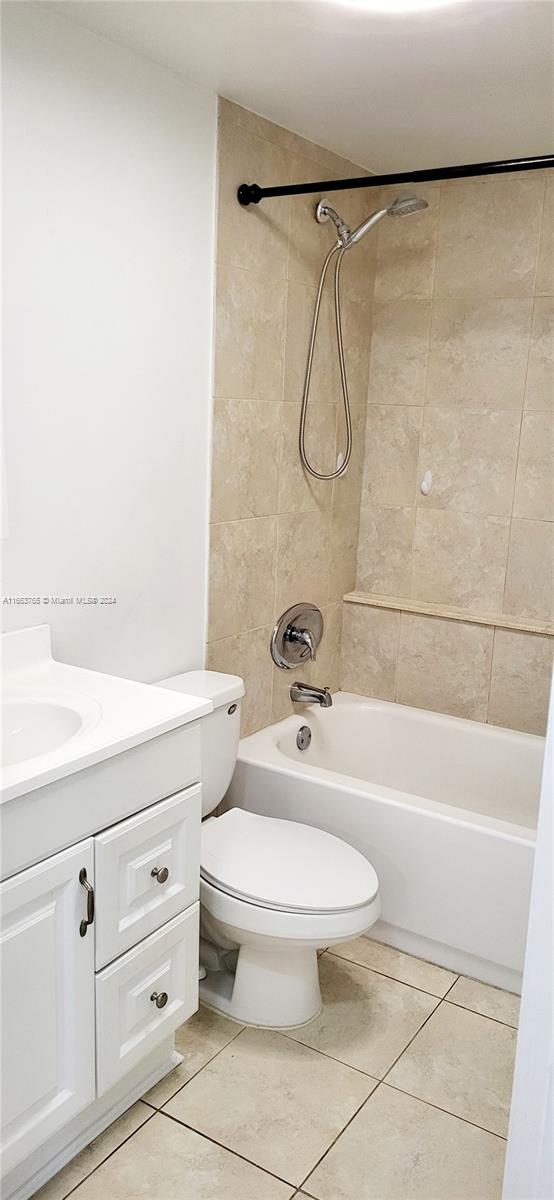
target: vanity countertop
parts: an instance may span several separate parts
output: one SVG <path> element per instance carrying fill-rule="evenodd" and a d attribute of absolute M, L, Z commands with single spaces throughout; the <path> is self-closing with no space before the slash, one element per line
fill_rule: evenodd
<path fill-rule="evenodd" d="M 3 803 L 73 774 L 191 722 L 211 712 L 214 705 L 206 699 L 73 666 L 55 660 L 52 655 L 50 629 L 47 624 L 2 635 L 3 764 L 0 774 Z"/>

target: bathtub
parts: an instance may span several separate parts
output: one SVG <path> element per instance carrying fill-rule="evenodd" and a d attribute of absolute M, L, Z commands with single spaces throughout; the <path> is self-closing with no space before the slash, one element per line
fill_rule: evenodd
<path fill-rule="evenodd" d="M 330 709 L 309 708 L 240 741 L 236 770 L 224 804 L 313 825 L 343 838 L 371 859 L 381 882 L 382 917 L 370 935 L 407 952 L 500 987 L 518 992 L 522 974 L 544 743 L 543 738 L 346 693 L 338 693 Z M 298 749 L 295 738 L 302 725 L 308 725 L 313 736 L 307 750 Z"/>

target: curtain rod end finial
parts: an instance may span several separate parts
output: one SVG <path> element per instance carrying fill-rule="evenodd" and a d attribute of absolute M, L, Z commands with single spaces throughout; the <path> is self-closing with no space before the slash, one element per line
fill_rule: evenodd
<path fill-rule="evenodd" d="M 237 197 L 240 204 L 245 207 L 252 203 L 257 204 L 262 197 L 261 188 L 256 184 L 248 184 L 244 183 L 239 186 L 237 193 Z"/>

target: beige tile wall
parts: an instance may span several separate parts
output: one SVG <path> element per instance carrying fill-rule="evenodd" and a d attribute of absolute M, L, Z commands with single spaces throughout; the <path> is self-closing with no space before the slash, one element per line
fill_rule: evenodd
<path fill-rule="evenodd" d="M 375 239 L 367 239 L 343 265 L 345 341 L 356 445 L 349 473 L 333 486 L 308 479 L 300 467 L 297 442 L 300 405 L 315 290 L 325 253 L 332 243 L 332 229 L 315 223 L 313 212 L 318 196 L 275 200 L 244 210 L 236 202 L 236 187 L 242 182 L 277 183 L 363 173 L 361 169 L 223 99 L 220 108 L 217 290 L 208 652 L 208 667 L 243 675 L 248 690 L 243 707 L 243 733 L 250 732 L 290 712 L 290 675 L 273 668 L 269 654 L 269 638 L 275 618 L 292 603 L 306 599 L 317 603 L 324 612 L 325 634 L 316 665 L 299 674 L 337 690 L 339 682 L 342 595 L 354 587 L 368 382 Z M 331 288 L 324 295 L 312 386 L 307 445 L 317 467 L 332 470 L 344 436 L 334 335 Z M 359 223 L 379 200 L 356 191 L 340 195 L 340 210 L 353 225 Z"/>
<path fill-rule="evenodd" d="M 552 622 L 553 498 L 552 433 L 554 301 L 552 234 L 554 179 L 544 173 L 437 184 L 417 189 L 430 203 L 426 212 L 402 221 L 385 222 L 379 227 L 356 590 L 492 616 L 497 614 L 542 626 Z M 400 601 L 397 611 L 344 606 L 342 688 L 536 732 L 544 732 L 552 643 L 544 636 L 404 612 Z M 433 471 L 433 489 L 427 497 L 419 489 L 426 470 Z"/>
<path fill-rule="evenodd" d="M 538 734 L 545 733 L 552 666 L 552 637 L 469 622 L 347 602 L 343 617 L 341 686 L 343 690 Z"/>
<path fill-rule="evenodd" d="M 542 626 L 552 617 L 552 340 L 554 301 L 551 222 L 554 181 L 541 174 L 430 185 L 416 189 L 430 202 L 426 212 L 405 220 L 387 220 L 344 261 L 344 325 L 355 435 L 353 463 L 346 477 L 331 486 L 309 479 L 300 467 L 297 443 L 299 414 L 311 318 L 319 270 L 333 234 L 312 219 L 316 197 L 280 198 L 242 211 L 234 195 L 243 180 L 267 183 L 362 173 L 361 169 L 225 100 L 220 102 L 217 292 L 208 666 L 244 676 L 243 734 L 288 714 L 290 676 L 273 668 L 267 648 L 274 620 L 289 603 L 308 598 L 322 607 L 327 628 L 317 664 L 299 674 L 316 682 L 382 697 L 524 729 L 543 731 L 551 644 L 544 636 L 415 613 L 340 604 L 352 588 L 480 614 L 502 614 Z M 324 295 L 307 442 L 317 466 L 331 470 L 344 439 L 330 287 Z M 353 225 L 400 189 L 389 193 L 343 192 L 336 204 Z M 435 475 L 432 493 L 424 498 L 418 484 L 427 468 Z"/>
<path fill-rule="evenodd" d="M 429 210 L 408 219 L 386 222 L 379 227 L 366 441 L 356 589 L 463 608 L 470 613 L 504 614 L 546 625 L 552 618 L 553 486 L 552 453 L 552 356 L 554 321 L 554 271 L 550 230 L 554 179 L 536 173 L 468 181 L 447 182 L 418 189 L 429 201 Z M 434 473 L 432 493 L 424 497 L 419 486 L 426 469 Z"/>

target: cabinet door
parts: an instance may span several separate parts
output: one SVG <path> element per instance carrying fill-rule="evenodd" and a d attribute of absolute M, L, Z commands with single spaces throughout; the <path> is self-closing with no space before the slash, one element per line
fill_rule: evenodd
<path fill-rule="evenodd" d="M 95 864 L 98 899 L 96 926 L 96 970 L 100 969 L 143 939 L 198 899 L 200 867 L 201 790 L 199 785 L 177 794 L 119 823 L 95 837 Z"/>
<path fill-rule="evenodd" d="M 89 839 L 19 874 L 0 885 L 0 948 L 2 987 L 1 1048 L 2 1065 L 1 1104 L 2 1127 L 1 1132 L 2 1169 L 5 1174 L 79 1112 L 95 1095 L 94 1032 L 94 945 L 93 926 L 81 937 L 80 924 L 86 916 L 86 893 L 78 874 L 85 867 L 88 879 L 93 884 L 93 840 Z"/>

